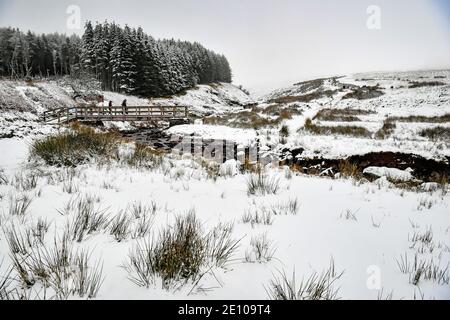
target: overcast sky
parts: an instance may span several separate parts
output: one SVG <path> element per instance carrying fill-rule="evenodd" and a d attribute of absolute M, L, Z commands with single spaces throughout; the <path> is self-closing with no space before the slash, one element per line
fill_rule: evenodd
<path fill-rule="evenodd" d="M 309 78 L 345 74 L 363 71 L 450 68 L 450 1 L 442 0 L 245 0 L 95 0 L 0 0 L 0 26 L 12 26 L 41 33 L 45 32 L 82 33 L 82 30 L 67 30 L 68 5 L 79 5 L 83 23 L 87 20 L 99 21 L 108 20 L 137 27 L 142 26 L 146 32 L 157 38 L 176 38 L 200 42 L 209 48 L 225 54 L 229 59 L 233 69 L 235 82 L 260 92 L 294 83 Z M 377 5 L 381 10 L 381 30 L 367 28 L 367 8 L 371 5 Z"/>

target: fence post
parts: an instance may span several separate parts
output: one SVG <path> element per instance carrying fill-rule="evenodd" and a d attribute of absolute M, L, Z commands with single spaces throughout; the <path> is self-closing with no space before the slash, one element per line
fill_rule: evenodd
<path fill-rule="evenodd" d="M 260 159 L 260 139 L 257 139 L 257 146 L 256 151 L 257 163 L 259 163 Z"/>

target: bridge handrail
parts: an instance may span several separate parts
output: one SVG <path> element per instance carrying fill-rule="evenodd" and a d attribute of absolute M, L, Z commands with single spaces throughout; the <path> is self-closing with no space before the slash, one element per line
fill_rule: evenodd
<path fill-rule="evenodd" d="M 186 106 L 128 106 L 124 107 L 120 106 L 94 106 L 82 105 L 84 106 L 65 107 L 57 108 L 45 111 L 43 114 L 44 121 L 58 119 L 59 123 L 64 116 L 68 121 L 70 116 L 75 116 L 75 120 L 80 117 L 87 118 L 96 118 L 107 115 L 112 116 L 123 116 L 130 117 L 134 116 L 138 117 L 143 116 L 150 116 L 154 117 L 163 116 L 174 117 L 181 116 L 185 118 L 189 118 L 189 108 Z"/>

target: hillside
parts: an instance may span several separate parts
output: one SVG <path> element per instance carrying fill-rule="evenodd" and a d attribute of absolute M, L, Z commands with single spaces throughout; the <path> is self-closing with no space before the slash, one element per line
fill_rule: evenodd
<path fill-rule="evenodd" d="M 207 136 L 219 136 L 224 126 L 241 129 L 241 136 L 248 135 L 248 129 L 255 129 L 262 148 L 269 150 L 268 154 L 278 157 L 290 156 L 288 150 L 295 150 L 297 159 L 339 159 L 371 153 L 387 152 L 417 155 L 429 159 L 434 159 L 447 162 L 450 155 L 450 121 L 450 71 L 443 70 L 400 73 L 373 73 L 313 80 L 299 83 L 287 88 L 279 89 L 261 99 L 258 104 L 244 110 L 221 115 L 214 115 L 205 118 L 203 127 L 184 126 L 172 128 L 171 133 L 201 132 Z M 284 128 L 285 136 L 281 138 L 280 131 Z"/>
<path fill-rule="evenodd" d="M 88 82 L 76 81 L 69 78 L 63 78 L 59 80 L 43 81 L 35 81 L 31 82 L 0 80 L 0 137 L 23 136 L 29 134 L 37 134 L 47 132 L 51 128 L 41 123 L 40 117 L 45 110 L 64 107 L 72 107 L 78 104 L 97 103 L 98 96 L 103 96 L 106 104 L 111 100 L 115 106 L 120 106 L 122 101 L 126 99 L 129 106 L 166 105 L 177 105 L 189 107 L 192 114 L 199 116 L 212 113 L 222 113 L 242 109 L 247 105 L 253 103 L 252 98 L 238 88 L 231 84 L 223 83 L 208 85 L 200 85 L 177 96 L 158 99 L 146 99 L 114 92 L 100 90 L 100 85 L 95 82 Z"/>

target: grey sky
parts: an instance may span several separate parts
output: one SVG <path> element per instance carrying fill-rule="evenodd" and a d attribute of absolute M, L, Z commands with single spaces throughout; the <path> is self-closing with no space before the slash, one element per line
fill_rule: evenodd
<path fill-rule="evenodd" d="M 108 20 L 133 26 L 142 26 L 146 32 L 157 38 L 179 38 L 184 40 L 199 41 L 207 47 L 225 54 L 232 64 L 236 83 L 260 91 L 290 84 L 303 79 L 363 71 L 420 69 L 450 67 L 450 31 L 449 16 L 443 13 L 438 0 L 255 0 L 130 0 L 126 1 L 116 0 L 0 0 L 0 26 L 13 26 L 38 32 L 74 32 L 66 29 L 67 7 L 72 4 L 81 6 L 81 20 Z M 369 5 L 378 5 L 381 9 L 381 30 L 369 30 L 366 25 L 369 14 L 365 13 Z"/>

